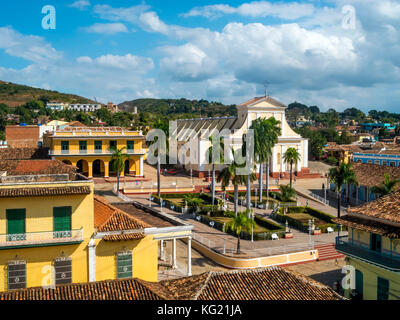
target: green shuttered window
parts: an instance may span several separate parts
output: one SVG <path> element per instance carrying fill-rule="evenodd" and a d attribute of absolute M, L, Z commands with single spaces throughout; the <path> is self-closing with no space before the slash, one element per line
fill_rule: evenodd
<path fill-rule="evenodd" d="M 389 290 L 389 281 L 386 279 L 378 277 L 377 282 L 378 282 L 377 289 L 377 300 L 388 300 Z"/>
<path fill-rule="evenodd" d="M 54 231 L 54 236 L 55 238 L 66 237 L 70 237 L 71 235 L 71 221 L 72 207 L 54 207 L 53 209 Z"/>
<path fill-rule="evenodd" d="M 8 263 L 7 268 L 7 280 L 8 288 L 9 290 L 26 288 L 26 262 L 24 261 L 12 261 Z"/>
<path fill-rule="evenodd" d="M 7 227 L 7 239 L 8 241 L 12 241 L 25 240 L 25 226 L 26 210 L 24 209 L 8 209 L 7 211 L 6 209 Z"/>
<path fill-rule="evenodd" d="M 134 141 L 127 141 L 127 149 L 130 150 L 134 150 Z"/>
<path fill-rule="evenodd" d="M 117 254 L 117 277 L 118 279 L 125 278 L 132 278 L 132 252 L 123 252 Z"/>

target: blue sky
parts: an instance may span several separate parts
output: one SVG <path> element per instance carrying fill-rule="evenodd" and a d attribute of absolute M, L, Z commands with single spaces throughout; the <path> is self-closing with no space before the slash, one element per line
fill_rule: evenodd
<path fill-rule="evenodd" d="M 286 103 L 297 101 L 327 109 L 331 107 L 342 110 L 348 107 L 358 107 L 366 111 L 372 108 L 397 112 L 400 99 L 400 0 L 374 0 L 233 1 L 190 1 L 154 0 L 142 1 L 120 0 L 14 0 L 0 3 L 0 79 L 65 92 L 74 93 L 103 102 L 112 101 L 116 103 L 143 97 L 205 99 L 233 103 L 240 103 L 252 97 L 264 94 L 263 82 L 268 81 L 270 95 Z M 42 29 L 42 8 L 51 4 L 56 10 L 56 30 Z"/>

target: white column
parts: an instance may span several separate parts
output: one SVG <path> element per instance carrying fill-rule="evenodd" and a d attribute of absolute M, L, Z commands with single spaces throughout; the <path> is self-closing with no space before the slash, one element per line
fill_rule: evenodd
<path fill-rule="evenodd" d="M 187 266 L 187 276 L 192 276 L 191 263 L 191 237 L 188 237 L 187 252 L 188 257 Z"/>
<path fill-rule="evenodd" d="M 301 158 L 300 156 L 300 158 L 297 163 L 297 171 L 300 172 L 301 170 Z M 297 150 L 300 155 L 301 157 L 301 154 L 300 145 L 298 145 L 297 148 Z"/>
<path fill-rule="evenodd" d="M 276 172 L 277 164 L 276 165 L 277 159 L 277 151 L 275 147 L 272 150 L 272 160 L 270 164 L 271 168 L 270 167 L 271 172 Z"/>
<path fill-rule="evenodd" d="M 143 176 L 143 156 L 140 156 L 140 176 Z"/>
<path fill-rule="evenodd" d="M 173 252 L 172 257 L 172 268 L 176 269 L 177 268 L 176 257 L 176 239 L 173 239 L 173 250 L 172 254 Z"/>
<path fill-rule="evenodd" d="M 305 139 L 304 142 L 304 146 L 303 165 L 306 168 L 308 168 L 308 139 Z"/>
<path fill-rule="evenodd" d="M 95 241 L 93 238 L 89 241 L 88 248 L 88 257 L 89 275 L 89 282 L 93 282 L 96 281 L 95 266 Z"/>
<path fill-rule="evenodd" d="M 160 259 L 164 261 L 165 260 L 164 253 L 164 240 L 160 240 Z"/>

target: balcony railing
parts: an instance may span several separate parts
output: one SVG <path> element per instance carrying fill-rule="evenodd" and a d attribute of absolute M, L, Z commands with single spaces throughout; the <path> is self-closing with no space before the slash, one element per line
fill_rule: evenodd
<path fill-rule="evenodd" d="M 113 154 L 113 151 L 107 150 L 50 150 L 48 154 L 52 156 L 55 155 L 109 155 Z M 137 155 L 141 155 L 145 154 L 146 151 L 143 149 L 126 149 L 125 148 L 124 153 L 132 155 L 137 154 Z"/>
<path fill-rule="evenodd" d="M 54 245 L 79 243 L 83 241 L 83 228 L 77 230 L 58 231 L 40 232 L 33 232 L 21 234 L 0 234 L 0 249 L 3 249 L 19 247 L 30 247 L 39 246 Z"/>
<path fill-rule="evenodd" d="M 352 256 L 359 259 L 390 270 L 393 271 L 400 272 L 400 255 L 395 252 L 386 251 L 380 252 L 369 249 L 368 245 L 363 245 L 359 243 L 354 242 L 346 236 L 342 236 L 340 237 L 336 237 L 336 250 L 348 256 Z"/>

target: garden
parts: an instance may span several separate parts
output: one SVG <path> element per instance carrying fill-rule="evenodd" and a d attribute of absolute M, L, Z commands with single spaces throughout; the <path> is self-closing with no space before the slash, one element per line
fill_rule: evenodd
<path fill-rule="evenodd" d="M 304 232 L 309 232 L 309 219 L 314 221 L 315 230 L 319 230 L 323 233 L 326 233 L 329 227 L 336 231 L 337 231 L 337 224 L 332 221 L 334 217 L 324 212 L 315 209 L 310 207 L 298 206 L 295 207 L 281 208 L 276 212 L 272 216 L 277 222 L 286 223 L 287 220 L 289 226 Z"/>

